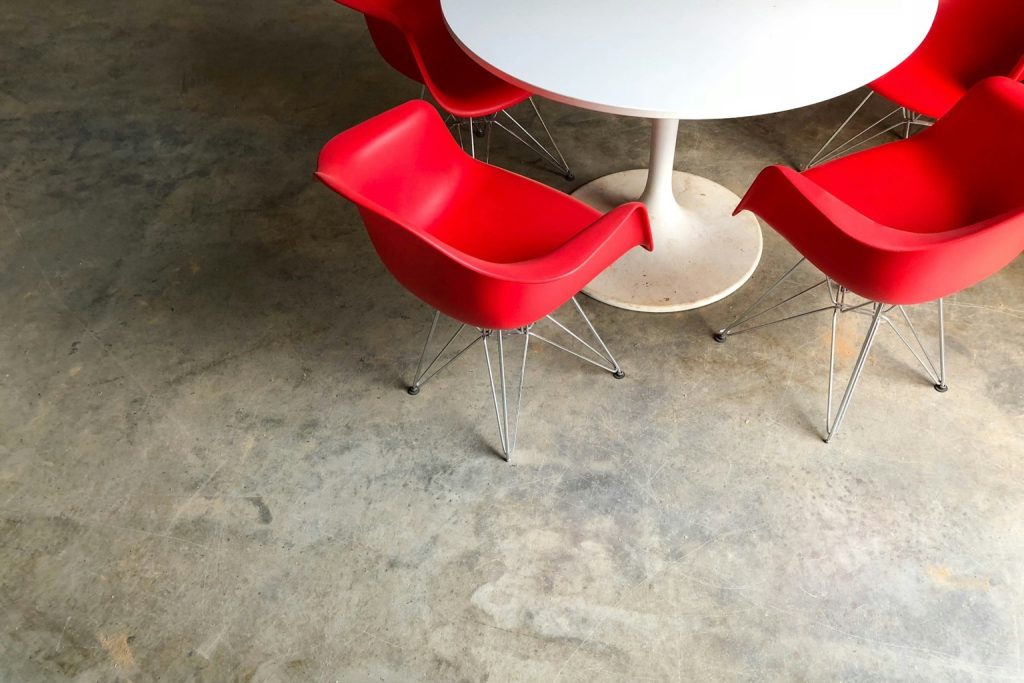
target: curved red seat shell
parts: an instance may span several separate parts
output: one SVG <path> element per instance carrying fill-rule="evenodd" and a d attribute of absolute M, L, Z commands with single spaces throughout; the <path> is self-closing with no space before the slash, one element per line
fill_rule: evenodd
<path fill-rule="evenodd" d="M 458 117 L 471 118 L 487 116 L 517 104 L 528 98 L 531 94 L 495 76 L 478 65 L 458 45 L 451 36 L 445 24 L 439 0 L 336 0 L 341 4 L 364 14 L 371 37 L 382 57 L 394 68 L 411 79 L 426 85 L 431 94 L 442 108 Z"/>
<path fill-rule="evenodd" d="M 940 118 L 976 83 L 989 76 L 1008 76 L 1016 80 L 1024 79 L 1024 0 L 940 0 L 933 26 L 920 46 L 902 63 L 870 85 L 873 90 L 904 107 L 932 118 Z"/>
<path fill-rule="evenodd" d="M 993 77 L 974 86 L 949 113 L 931 127 L 912 137 L 848 156 L 800 173 L 780 165 L 761 171 L 736 210 L 751 210 L 762 218 L 829 277 L 863 297 L 891 304 L 912 304 L 940 299 L 981 281 L 1008 264 L 1024 250 L 1024 85 L 1006 77 Z"/>
<path fill-rule="evenodd" d="M 333 138 L 321 151 L 316 175 L 332 189 L 354 202 L 359 208 L 372 241 L 385 266 L 411 292 L 436 309 L 457 320 L 484 329 L 516 329 L 533 323 L 560 307 L 623 253 L 638 245 L 653 248 L 647 212 L 639 202 L 628 203 L 604 215 L 572 197 L 531 180 L 475 160 L 460 150 L 434 108 L 422 101 L 412 101 L 377 116 Z"/>

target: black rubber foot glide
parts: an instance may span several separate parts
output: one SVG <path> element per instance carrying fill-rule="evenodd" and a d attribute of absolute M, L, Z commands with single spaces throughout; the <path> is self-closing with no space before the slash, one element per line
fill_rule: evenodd
<path fill-rule="evenodd" d="M 713 338 L 716 342 L 720 343 L 724 343 L 728 337 L 724 332 L 720 331 L 713 334 Z"/>
<path fill-rule="evenodd" d="M 944 393 L 948 391 L 948 385 L 944 384 L 935 384 L 934 387 L 936 391 L 940 393 Z"/>
<path fill-rule="evenodd" d="M 571 181 L 575 180 L 575 174 L 571 171 L 570 171 L 565 174 L 564 173 L 564 177 L 567 181 Z"/>
<path fill-rule="evenodd" d="M 407 389 L 407 393 L 412 396 L 417 396 L 420 392 L 420 387 L 416 386 L 409 386 Z"/>
<path fill-rule="evenodd" d="M 625 373 L 620 368 L 618 371 L 614 372 L 612 376 L 616 379 L 621 379 L 625 377 Z"/>

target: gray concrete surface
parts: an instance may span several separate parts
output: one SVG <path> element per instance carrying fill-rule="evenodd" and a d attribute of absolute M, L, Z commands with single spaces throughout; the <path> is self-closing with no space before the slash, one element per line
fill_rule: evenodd
<path fill-rule="evenodd" d="M 838 441 L 821 443 L 828 324 L 813 318 L 715 345 L 708 336 L 796 257 L 768 228 L 764 260 L 753 280 L 729 300 L 696 312 L 651 317 L 584 302 L 629 375 L 621 382 L 548 351 L 532 358 L 517 462 L 508 466 L 495 455 L 497 440 L 479 354 L 462 362 L 413 400 L 402 391 L 430 315 L 379 266 L 354 210 L 310 178 L 319 147 L 332 135 L 419 92 L 378 59 L 357 16 L 332 2 L 218 3 L 5 0 L 0 15 L 0 681 L 1024 681 L 1024 491 L 1022 487 L 1024 264 L 1019 260 L 994 279 L 952 298 L 948 310 L 950 392 L 937 395 L 890 333 L 882 337 Z M 753 119 L 682 124 L 678 165 L 741 192 L 764 164 L 802 161 L 859 98 L 855 94 L 812 108 Z M 573 185 L 543 171 L 525 152 L 497 143 L 495 161 L 563 189 L 646 162 L 647 124 L 541 102 L 579 178 Z M 848 369 L 865 322 L 845 321 L 839 354 Z M 934 335 L 935 319 L 923 310 L 920 327 Z"/>

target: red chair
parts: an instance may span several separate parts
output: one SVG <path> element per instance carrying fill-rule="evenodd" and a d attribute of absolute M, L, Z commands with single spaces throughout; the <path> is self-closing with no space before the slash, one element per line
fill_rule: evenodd
<path fill-rule="evenodd" d="M 787 300 L 825 284 L 830 296 L 830 304 L 783 320 L 813 312 L 833 311 L 826 442 L 838 431 L 880 324 L 886 322 L 915 354 L 939 391 L 946 391 L 943 299 L 996 273 L 1024 251 L 1024 85 L 1002 76 L 983 80 L 932 127 L 911 138 L 867 150 L 800 173 L 777 165 L 761 171 L 736 210 L 751 210 L 771 225 L 826 276 L 822 281 Z M 869 314 L 872 322 L 833 423 L 831 409 L 837 315 L 849 311 Z M 938 368 L 931 362 L 903 306 L 938 300 L 940 344 Z M 749 324 L 781 303 L 753 314 L 762 300 L 795 270 L 795 265 L 735 321 L 715 335 L 716 340 L 773 323 Z M 894 309 L 907 326 L 908 335 L 901 334 L 889 315 Z M 868 300 L 857 304 L 847 298 L 852 293 Z M 921 349 L 920 355 L 909 342 L 912 338 Z"/>
<path fill-rule="evenodd" d="M 489 134 L 492 126 L 497 126 L 540 155 L 542 159 L 568 180 L 575 179 L 529 93 L 493 75 L 478 65 L 455 43 L 445 24 L 439 0 L 336 0 L 341 4 L 364 14 L 371 37 L 383 58 L 400 73 L 423 85 L 439 105 L 450 114 L 449 127 L 456 129 L 461 143 L 463 130 L 467 130 L 470 155 L 476 157 L 475 136 L 488 134 L 487 153 L 489 157 Z M 507 109 L 526 100 L 529 102 L 553 149 L 553 153 L 537 140 Z"/>
<path fill-rule="evenodd" d="M 357 205 L 379 257 L 399 282 L 436 311 L 409 393 L 415 395 L 428 380 L 479 341 L 483 343 L 503 454 L 508 458 L 514 449 L 523 381 L 513 390 L 506 376 L 505 345 L 512 334 L 523 337 L 522 372 L 531 338 L 553 344 L 622 378 L 622 371 L 573 296 L 626 251 L 639 245 L 652 249 L 650 226 L 645 209 L 638 203 L 625 204 L 604 215 L 562 192 L 470 158 L 454 142 L 434 108 L 419 99 L 397 107 L 334 137 L 322 150 L 316 174 L 325 184 Z M 597 343 L 592 345 L 551 316 L 554 310 L 571 301 Z M 441 312 L 461 324 L 434 359 L 423 366 Z M 598 359 L 570 349 L 536 332 L 534 324 L 545 318 Z M 466 326 L 477 329 L 472 339 L 445 363 L 440 360 Z M 491 343 L 497 345 L 498 385 L 491 370 Z"/>
<path fill-rule="evenodd" d="M 902 130 L 903 137 L 909 137 L 912 125 L 930 126 L 928 119 L 939 119 L 976 83 L 990 76 L 1008 76 L 1018 81 L 1024 79 L 1024 2 L 1020 0 L 940 0 L 934 23 L 927 36 L 915 52 L 894 69 L 870 84 L 871 91 L 804 168 L 827 161 L 892 131 Z M 900 105 L 884 117 L 831 151 L 825 152 L 875 92 Z"/>

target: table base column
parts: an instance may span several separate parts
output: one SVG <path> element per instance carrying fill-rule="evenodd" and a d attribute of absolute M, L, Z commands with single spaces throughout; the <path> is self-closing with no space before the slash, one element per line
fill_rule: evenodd
<path fill-rule="evenodd" d="M 669 312 L 693 309 L 718 301 L 737 290 L 754 272 L 762 254 L 762 234 L 756 217 L 748 212 L 731 216 L 740 199 L 732 192 L 711 180 L 675 170 L 672 174 L 672 193 L 678 206 L 650 205 L 655 251 L 648 252 L 638 247 L 630 251 L 584 289 L 584 293 L 597 300 L 624 309 L 648 312 Z M 648 171 L 640 169 L 616 173 L 596 179 L 575 191 L 572 196 L 602 211 L 641 197 L 648 179 Z"/>

